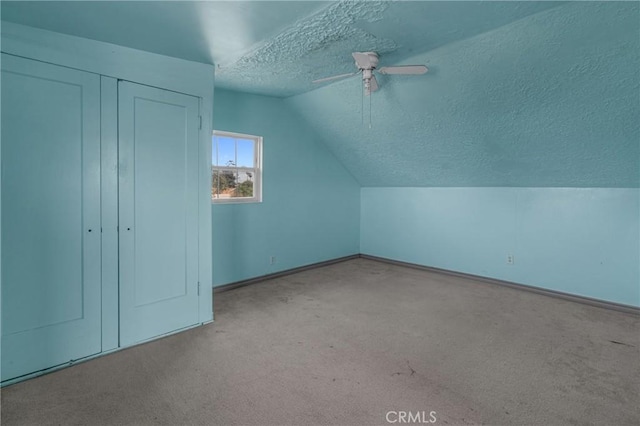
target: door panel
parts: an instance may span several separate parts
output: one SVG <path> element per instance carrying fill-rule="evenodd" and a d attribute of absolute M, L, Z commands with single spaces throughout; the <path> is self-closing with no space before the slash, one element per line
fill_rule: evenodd
<path fill-rule="evenodd" d="M 2 336 L 2 381 L 101 352 L 100 267 L 100 83 L 97 75 L 2 54 Z"/>
<path fill-rule="evenodd" d="M 120 331 L 121 345 L 125 346 L 195 324 L 198 320 L 198 285 L 197 281 L 198 255 L 198 139 L 199 99 L 191 96 L 121 81 L 118 87 L 119 92 L 120 232 Z"/>

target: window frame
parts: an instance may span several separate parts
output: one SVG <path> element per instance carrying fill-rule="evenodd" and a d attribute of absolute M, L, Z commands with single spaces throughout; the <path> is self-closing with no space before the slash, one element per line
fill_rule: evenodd
<path fill-rule="evenodd" d="M 211 160 L 211 168 L 212 172 L 215 170 L 220 172 L 224 171 L 243 172 L 249 172 L 253 174 L 253 197 L 211 198 L 211 204 L 235 204 L 258 203 L 262 203 L 262 161 L 263 137 L 261 136 L 218 130 L 213 130 L 212 135 L 212 152 L 218 148 L 217 144 L 214 145 L 213 138 L 217 136 L 226 137 L 237 139 L 254 140 L 254 167 L 242 167 L 216 166 Z M 213 190 L 213 182 L 211 182 L 211 187 Z"/>

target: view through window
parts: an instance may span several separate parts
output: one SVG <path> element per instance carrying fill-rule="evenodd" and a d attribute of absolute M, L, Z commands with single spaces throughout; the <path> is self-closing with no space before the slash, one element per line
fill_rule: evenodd
<path fill-rule="evenodd" d="M 217 203 L 234 202 L 261 202 L 261 152 L 262 138 L 258 136 L 219 131 L 214 131 L 212 141 L 212 188 L 211 195 L 212 201 Z"/>

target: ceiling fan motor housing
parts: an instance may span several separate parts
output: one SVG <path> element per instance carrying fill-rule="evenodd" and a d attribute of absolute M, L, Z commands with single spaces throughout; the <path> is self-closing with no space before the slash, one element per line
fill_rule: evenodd
<path fill-rule="evenodd" d="M 376 68 L 378 64 L 379 60 L 379 57 L 377 53 L 373 52 L 363 52 L 357 55 L 367 55 L 368 57 L 368 64 L 359 63 L 356 59 L 356 67 L 363 70 L 372 70 Z"/>

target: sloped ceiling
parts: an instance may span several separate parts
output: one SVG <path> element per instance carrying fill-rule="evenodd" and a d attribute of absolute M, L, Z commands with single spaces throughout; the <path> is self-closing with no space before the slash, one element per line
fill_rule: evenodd
<path fill-rule="evenodd" d="M 102 41 L 193 61 L 211 64 L 224 64 L 233 63 L 265 41 L 276 36 L 287 27 L 327 6 L 328 2 L 310 1 L 88 1 L 4 1 L 0 3 L 3 20 L 85 38 Z"/>
<path fill-rule="evenodd" d="M 315 89 L 311 81 L 319 78 L 356 71 L 351 53 L 355 51 L 374 51 L 384 56 L 386 63 L 391 64 L 419 52 L 424 52 L 445 44 L 472 36 L 557 5 L 552 2 L 412 2 L 368 1 L 364 2 L 345 1 L 333 3 L 311 15 L 294 23 L 276 36 L 264 42 L 234 62 L 224 62 L 219 64 L 217 75 L 222 87 L 237 90 L 285 97 Z"/>
<path fill-rule="evenodd" d="M 567 3 L 486 32 L 406 58 L 399 63 L 426 63 L 431 71 L 423 76 L 380 76 L 381 89 L 362 104 L 362 84 L 357 78 L 344 80 L 311 92 L 288 98 L 286 102 L 323 136 L 326 143 L 363 186 L 461 186 L 578 187 L 639 187 L 640 176 L 640 15 L 638 3 Z"/>
<path fill-rule="evenodd" d="M 640 84 L 640 15 L 638 2 L 385 2 L 377 1 L 355 2 L 257 1 L 245 2 L 2 2 L 2 19 L 46 29 L 196 61 L 216 64 L 216 86 L 238 91 L 283 97 L 301 119 L 308 122 L 363 186 L 525 186 L 636 187 L 640 186 Z M 355 70 L 350 52 L 372 50 L 380 52 L 382 65 L 421 63 L 429 66 L 429 73 L 422 76 L 380 76 L 381 89 L 362 105 L 362 86 L 357 77 L 318 87 L 309 82 L 314 79 Z"/>
<path fill-rule="evenodd" d="M 16 23 L 200 62 L 216 64 L 216 86 L 239 91 L 281 97 L 290 96 L 317 88 L 310 81 L 324 76 L 354 71 L 351 51 L 378 51 L 390 63 L 421 52 L 484 32 L 560 4 L 555 2 L 447 2 L 347 1 L 333 2 L 311 1 L 12 1 L 1 1 L 2 19 Z"/>

